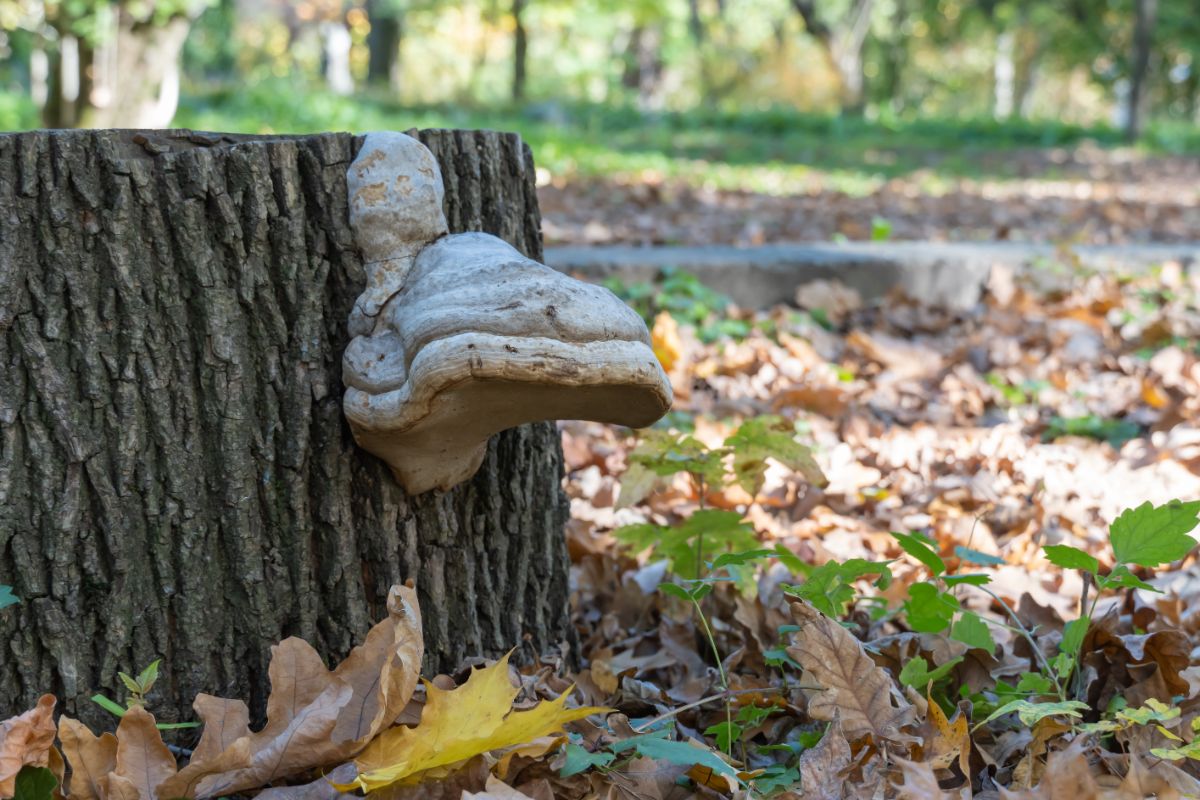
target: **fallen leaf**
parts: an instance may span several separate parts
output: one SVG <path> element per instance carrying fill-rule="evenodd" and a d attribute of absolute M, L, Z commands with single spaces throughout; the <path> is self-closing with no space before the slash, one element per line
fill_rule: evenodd
<path fill-rule="evenodd" d="M 494 777 L 489 777 L 484 791 L 474 793 L 463 791 L 461 800 L 530 800 L 529 796 L 517 790 Z"/>
<path fill-rule="evenodd" d="M 334 800 L 347 796 L 334 787 L 334 782 L 350 780 L 356 775 L 353 763 L 347 763 L 335 768 L 328 773 L 309 783 L 290 786 L 268 788 L 256 795 L 254 800 Z"/>
<path fill-rule="evenodd" d="M 0 723 L 0 798 L 9 798 L 14 796 L 16 776 L 23 766 L 49 767 L 49 752 L 53 745 L 56 731 L 52 715 L 56 704 L 54 696 L 47 694 L 41 696 L 33 709 Z"/>
<path fill-rule="evenodd" d="M 107 776 L 107 800 L 158 800 L 157 787 L 175 774 L 177 769 L 175 758 L 163 742 L 152 715 L 142 707 L 135 706 L 128 709 L 121 718 L 116 735 L 117 742 L 115 767 Z"/>
<path fill-rule="evenodd" d="M 415 588 L 395 585 L 388 596 L 389 617 L 372 628 L 364 641 L 331 673 L 317 652 L 305 641 L 292 637 L 273 648 L 269 674 L 272 690 L 267 703 L 267 725 L 258 733 L 250 733 L 245 703 L 200 695 L 193 707 L 206 726 L 191 763 L 159 789 L 162 796 L 203 798 L 257 788 L 319 767 L 339 763 L 354 755 L 403 711 L 415 688 L 423 652 L 423 637 Z"/>
<path fill-rule="evenodd" d="M 972 797 L 969 783 L 956 791 L 943 790 L 939 785 L 933 766 L 929 763 L 919 763 L 896 757 L 895 762 L 900 766 L 904 782 L 896 787 L 897 792 L 896 796 L 897 800 L 955 800 Z"/>
<path fill-rule="evenodd" d="M 850 764 L 852 755 L 850 746 L 846 739 L 839 716 L 835 712 L 835 716 L 817 745 L 803 752 L 798 762 L 801 789 L 806 800 L 839 800 L 842 796 L 845 780 L 841 773 Z"/>
<path fill-rule="evenodd" d="M 678 324 L 672 315 L 664 310 L 656 316 L 651 332 L 651 341 L 652 349 L 666 373 L 670 373 L 683 356 L 683 344 L 679 333 Z"/>
<path fill-rule="evenodd" d="M 933 727 L 933 734 L 927 748 L 928 752 L 926 762 L 934 768 L 947 768 L 957 759 L 963 776 L 970 775 L 969 765 L 971 748 L 971 743 L 967 716 L 960 709 L 956 710 L 953 720 L 949 720 L 939 705 L 933 700 L 932 696 L 927 696 L 928 706 L 928 718 Z"/>
<path fill-rule="evenodd" d="M 835 621 L 815 610 L 808 602 L 792 603 L 793 614 L 799 625 L 799 630 L 792 634 L 792 645 L 787 648 L 787 653 L 803 667 L 807 676 L 825 688 L 809 700 L 808 711 L 815 719 L 832 720 L 838 712 L 847 738 L 852 741 L 870 733 L 881 746 L 884 741 L 911 742 L 914 738 L 900 730 L 916 721 L 914 709 L 900 694 L 888 673 L 876 665 L 853 636 Z"/>
<path fill-rule="evenodd" d="M 426 701 L 419 726 L 413 728 L 401 726 L 384 732 L 355 760 L 360 773 L 354 782 L 337 785 L 343 792 L 357 786 L 368 792 L 400 782 L 411 784 L 427 778 L 448 774 L 455 766 L 477 755 L 525 743 L 561 730 L 565 723 L 610 710 L 596 707 L 569 709 L 564 706 L 570 692 L 565 692 L 553 701 L 544 701 L 529 710 L 512 711 L 512 704 L 519 691 L 509 680 L 507 654 L 494 665 L 474 671 L 463 686 L 446 691 L 426 680 Z"/>
<path fill-rule="evenodd" d="M 107 795 L 107 775 L 116 769 L 117 739 L 113 734 L 107 732 L 97 737 L 81 722 L 63 716 L 59 722 L 58 735 L 63 755 L 71 769 L 71 777 L 66 787 L 70 796 L 76 800 L 103 800 Z"/>
<path fill-rule="evenodd" d="M 1000 788 L 1000 797 L 1004 800 L 1061 800 L 1066 797 L 1075 800 L 1097 800 L 1100 796 L 1100 791 L 1084 752 L 1086 737 L 1077 737 L 1067 749 L 1053 753 L 1048 757 L 1041 780 L 1035 788 L 1016 791 Z"/>

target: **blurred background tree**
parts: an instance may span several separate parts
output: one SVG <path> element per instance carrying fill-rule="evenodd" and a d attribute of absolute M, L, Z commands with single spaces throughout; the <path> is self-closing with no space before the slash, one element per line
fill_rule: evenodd
<path fill-rule="evenodd" d="M 1191 131 L 1198 116 L 1200 17 L 1191 0 L 531 0 L 0 0 L 0 127 L 59 126 L 156 126 L 220 119 L 215 110 L 226 107 L 235 130 L 265 131 L 299 127 L 363 127 L 337 96 L 387 109 L 453 109 L 508 114 L 541 121 L 593 119 L 596 108 L 617 109 L 615 127 L 650 114 L 806 115 L 900 124 L 922 119 L 1038 121 L 1103 128 L 1136 140 L 1150 128 Z"/>

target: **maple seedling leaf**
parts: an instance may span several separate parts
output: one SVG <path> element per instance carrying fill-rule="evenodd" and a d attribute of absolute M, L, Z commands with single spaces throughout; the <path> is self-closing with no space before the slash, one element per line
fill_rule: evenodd
<path fill-rule="evenodd" d="M 464 762 L 478 755 L 526 743 L 541 737 L 561 732 L 565 723 L 612 710 L 598 707 L 565 708 L 570 689 L 554 701 L 543 701 L 529 710 L 513 711 L 512 704 L 519 691 L 508 678 L 508 654 L 494 665 L 474 671 L 463 685 L 451 690 L 443 690 L 425 680 L 427 697 L 418 727 L 399 726 L 381 733 L 355 761 L 359 774 L 353 782 L 334 785 L 338 791 L 351 791 L 358 788 L 371 792 L 393 784 L 411 785 L 425 779 L 442 777 Z"/>
<path fill-rule="evenodd" d="M 1160 506 L 1154 506 L 1149 502 L 1124 512 L 1111 524 L 1110 537 L 1115 559 L 1119 564 L 1133 564 L 1145 567 L 1154 567 L 1182 559 L 1197 543 L 1189 534 L 1200 521 L 1200 500 L 1187 503 L 1174 500 Z"/>

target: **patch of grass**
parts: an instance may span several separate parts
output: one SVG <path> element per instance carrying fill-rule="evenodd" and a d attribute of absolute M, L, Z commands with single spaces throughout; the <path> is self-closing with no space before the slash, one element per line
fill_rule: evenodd
<path fill-rule="evenodd" d="M 958 177 L 1017 178 L 1015 163 L 1004 154 L 1020 149 L 1072 146 L 1087 140 L 1108 147 L 1122 144 L 1119 132 L 1107 127 L 1088 128 L 1056 122 L 922 119 L 867 119 L 801 112 L 784 108 L 738 113 L 701 109 L 684 112 L 647 113 L 632 108 L 554 102 L 485 108 L 454 105 L 403 107 L 383 95 L 338 96 L 289 81 L 271 81 L 249 86 L 199 88 L 186 94 L 175 123 L 181 127 L 242 132 L 298 132 L 445 127 L 488 128 L 518 131 L 533 148 L 539 165 L 560 176 L 679 179 L 697 185 L 778 194 L 808 191 L 817 186 L 857 195 L 868 194 L 890 178 L 915 175 L 925 191 L 940 192 Z M 1200 153 L 1200 132 L 1154 127 L 1146 138 L 1150 149 Z"/>
<path fill-rule="evenodd" d="M 873 120 L 776 108 L 758 111 L 730 112 L 702 108 L 684 112 L 646 113 L 633 108 L 557 102 L 483 108 L 458 105 L 403 107 L 384 95 L 364 93 L 346 98 L 298 81 L 281 79 L 254 84 L 189 86 L 174 123 L 179 127 L 249 133 L 302 133 L 335 130 L 407 129 L 413 127 L 489 128 L 518 131 L 533 148 L 539 165 L 557 176 L 682 180 L 692 185 L 778 194 L 805 192 L 817 188 L 859 195 L 870 193 L 892 177 L 916 178 L 924 192 L 940 193 L 960 177 L 1018 178 L 1016 161 L 1005 155 L 1017 150 L 1072 146 L 1088 140 L 1105 147 L 1121 145 L 1120 132 L 1104 126 L 1089 128 L 1057 122 L 880 118 Z M 1143 146 L 1152 151 L 1200 152 L 1200 131 L 1186 126 L 1151 125 Z M 37 126 L 37 111 L 24 95 L 0 92 L 0 127 L 13 130 Z M 1056 168 L 1049 161 L 1044 167 L 1049 178 Z"/>

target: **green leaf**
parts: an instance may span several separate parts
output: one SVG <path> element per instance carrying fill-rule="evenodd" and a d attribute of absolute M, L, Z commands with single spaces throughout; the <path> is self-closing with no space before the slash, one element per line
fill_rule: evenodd
<path fill-rule="evenodd" d="M 800 782 L 800 774 L 798 768 L 776 764 L 765 768 L 764 773 L 752 781 L 755 789 L 760 795 L 772 796 L 775 792 L 793 787 Z M 757 748 L 761 751 L 766 748 Z"/>
<path fill-rule="evenodd" d="M 935 577 L 945 572 L 946 567 L 943 560 L 926 540 L 913 534 L 894 533 L 890 534 L 897 540 L 904 551 L 928 567 Z"/>
<path fill-rule="evenodd" d="M 757 549 L 743 552 L 726 553 L 719 556 L 710 564 L 711 568 L 715 570 L 728 565 L 740 565 L 760 560 L 767 557 L 773 557 L 777 555 L 775 550 Z"/>
<path fill-rule="evenodd" d="M 628 456 L 631 471 L 635 465 L 659 477 L 667 477 L 684 471 L 699 476 L 709 485 L 718 486 L 723 483 L 725 471 L 722 460 L 728 451 L 721 448 L 711 450 L 692 436 L 666 431 L 651 430 L 643 430 L 641 440 Z M 633 479 L 640 491 L 645 478 L 636 472 Z M 637 501 L 625 502 L 623 487 L 621 502 L 623 506 Z M 623 485 L 629 477 L 622 477 Z"/>
<path fill-rule="evenodd" d="M 123 672 L 118 672 L 118 676 L 125 686 L 131 693 L 138 694 L 141 692 L 141 687 L 135 679 Z"/>
<path fill-rule="evenodd" d="M 1117 565 L 1109 574 L 1095 577 L 1097 586 L 1102 590 L 1118 588 L 1136 588 L 1161 594 L 1161 590 L 1145 582 L 1132 573 L 1126 565 Z"/>
<path fill-rule="evenodd" d="M 992 566 L 1000 566 L 1006 563 L 1005 559 L 998 556 L 988 554 L 959 545 L 955 547 L 954 552 L 957 557 L 961 560 L 981 565 Z"/>
<path fill-rule="evenodd" d="M 1199 738 L 1182 747 L 1176 748 L 1151 748 L 1150 753 L 1159 758 L 1171 761 L 1181 760 L 1186 758 L 1200 761 L 1200 738 Z"/>
<path fill-rule="evenodd" d="M 737 721 L 748 727 L 753 727 L 757 725 L 776 711 L 775 707 L 761 707 L 753 705 L 748 705 L 741 708 L 736 716 Z"/>
<path fill-rule="evenodd" d="M 807 600 L 823 613 L 834 618 L 839 618 L 844 614 L 848 605 L 857 595 L 853 583 L 866 575 L 880 575 L 888 572 L 887 562 L 873 562 L 862 559 L 851 559 L 844 562 L 831 561 L 814 569 L 802 584 L 785 587 L 785 593 Z"/>
<path fill-rule="evenodd" d="M 1098 560 L 1081 549 L 1066 545 L 1051 545 L 1043 548 L 1048 560 L 1053 564 L 1068 569 L 1076 569 L 1095 574 L 1099 572 L 1100 566 Z"/>
<path fill-rule="evenodd" d="M 716 772 L 738 780 L 736 770 L 710 749 L 695 747 L 685 742 L 678 742 L 661 739 L 641 739 L 636 746 L 637 753 L 645 757 L 657 760 L 664 760 L 673 764 L 690 767 L 699 764 L 707 767 Z"/>
<path fill-rule="evenodd" d="M 12 593 L 12 587 L 5 585 L 0 585 L 0 609 L 13 605 L 17 604 L 21 601 Z"/>
<path fill-rule="evenodd" d="M 690 602 L 694 601 L 697 602 L 709 593 L 712 588 L 712 584 L 701 583 L 697 583 L 689 588 L 672 583 L 664 582 L 659 585 L 658 589 L 665 594 Z"/>
<path fill-rule="evenodd" d="M 775 545 L 774 556 L 785 566 L 795 574 L 811 574 L 813 568 L 801 559 L 784 545 L 780 543 Z"/>
<path fill-rule="evenodd" d="M 722 751 L 729 752 L 733 743 L 737 742 L 741 737 L 743 732 L 741 725 L 733 721 L 724 721 L 708 727 L 704 732 L 707 735 L 714 736 L 718 746 Z"/>
<path fill-rule="evenodd" d="M 941 591 L 932 583 L 916 583 L 909 587 L 909 597 L 904 606 L 909 626 L 915 631 L 935 633 L 943 631 L 949 627 L 952 619 L 959 610 L 958 600 L 947 593 Z"/>
<path fill-rule="evenodd" d="M 904 664 L 898 677 L 900 684 L 924 690 L 930 682 L 936 682 L 946 677 L 957 664 L 963 661 L 963 656 L 958 656 L 932 670 L 928 669 L 928 663 L 923 657 L 917 656 Z"/>
<path fill-rule="evenodd" d="M 1043 695 L 1051 693 L 1054 689 L 1054 685 L 1052 680 L 1043 674 L 1036 672 L 1026 672 L 1021 675 L 1016 687 L 1017 691 L 1022 693 L 1038 695 Z"/>
<path fill-rule="evenodd" d="M 1115 559 L 1122 564 L 1133 564 L 1145 567 L 1154 567 L 1182 559 L 1197 543 L 1188 535 L 1200 521 L 1200 500 L 1186 503 L 1175 499 L 1164 505 L 1156 507 L 1147 502 L 1136 508 L 1127 510 L 1111 523 L 1110 536 Z"/>
<path fill-rule="evenodd" d="M 1003 705 L 994 711 L 979 724 L 985 724 L 1007 714 L 1015 712 L 1023 725 L 1031 727 L 1042 719 L 1052 716 L 1058 716 L 1081 717 L 1083 712 L 1087 711 L 1091 708 L 1087 703 L 1075 700 L 1037 703 L 1024 699 L 1015 699 Z"/>
<path fill-rule="evenodd" d="M 890 238 L 892 231 L 892 224 L 890 220 L 882 217 L 874 216 L 871 222 L 871 241 L 876 242 L 886 241 Z"/>
<path fill-rule="evenodd" d="M 1060 652 L 1073 656 L 1077 656 L 1080 650 L 1090 624 L 1090 618 L 1085 615 L 1067 623 L 1064 629 L 1062 642 L 1060 644 Z"/>
<path fill-rule="evenodd" d="M 722 552 L 753 550 L 760 544 L 752 526 L 742 521 L 742 517 L 738 512 L 712 509 L 695 511 L 684 523 L 674 527 L 658 526 L 646 523 L 622 527 L 613 531 L 613 537 L 632 549 L 639 551 L 651 547 L 657 557 L 668 559 L 671 573 L 686 579 L 697 579 L 700 575 L 701 563 L 697 561 L 697 537 L 703 537 L 703 555 Z"/>
<path fill-rule="evenodd" d="M 1061 680 L 1066 678 L 1074 668 L 1076 661 L 1075 656 L 1064 652 L 1059 652 L 1050 662 L 1050 666 L 1054 671 L 1056 676 Z"/>
<path fill-rule="evenodd" d="M 127 710 L 123 706 L 102 695 L 98 694 L 89 698 L 95 703 L 117 717 L 123 717 Z"/>
<path fill-rule="evenodd" d="M 1127 708 L 1118 712 L 1117 717 L 1138 725 L 1146 725 L 1154 723 L 1165 723 L 1180 717 L 1182 710 L 1178 707 L 1171 707 L 1156 699 L 1150 697 L 1144 706 L 1131 709 Z"/>
<path fill-rule="evenodd" d="M 143 694 L 149 693 L 157 679 L 159 666 L 162 659 L 157 659 L 146 667 L 138 676 L 136 680 L 141 688 Z"/>
<path fill-rule="evenodd" d="M 974 586 L 982 586 L 991 582 L 991 576 L 984 574 L 960 574 L 956 575 L 945 575 L 941 577 L 947 586 L 954 586 L 962 584 L 966 584 Z"/>
<path fill-rule="evenodd" d="M 614 761 L 616 757 L 614 753 L 601 751 L 593 753 L 578 745 L 569 743 L 565 747 L 565 762 L 560 772 L 560 777 L 569 777 L 586 771 L 592 768 L 605 768 Z"/>
<path fill-rule="evenodd" d="M 799 670 L 802 666 L 792 658 L 787 652 L 786 648 L 780 647 L 778 648 L 773 648 L 763 651 L 764 660 L 767 666 L 777 668 L 787 665 Z"/>
<path fill-rule="evenodd" d="M 984 650 L 990 654 L 994 652 L 996 645 L 988 626 L 982 618 L 972 612 L 964 612 L 954 624 L 951 630 L 950 637 L 971 647 Z"/>
<path fill-rule="evenodd" d="M 750 495 L 755 495 L 761 487 L 763 476 L 767 468 L 767 458 L 772 459 L 802 474 L 807 482 L 824 487 L 828 482 L 812 455 L 810 448 L 796 441 L 794 424 L 777 416 L 763 415 L 746 421 L 723 443 L 733 454 L 732 466 L 736 480 Z"/>
<path fill-rule="evenodd" d="M 14 800 L 51 800 L 54 792 L 58 785 L 57 779 L 52 771 L 45 767 L 37 767 L 26 765 L 21 768 L 16 777 Z"/>

